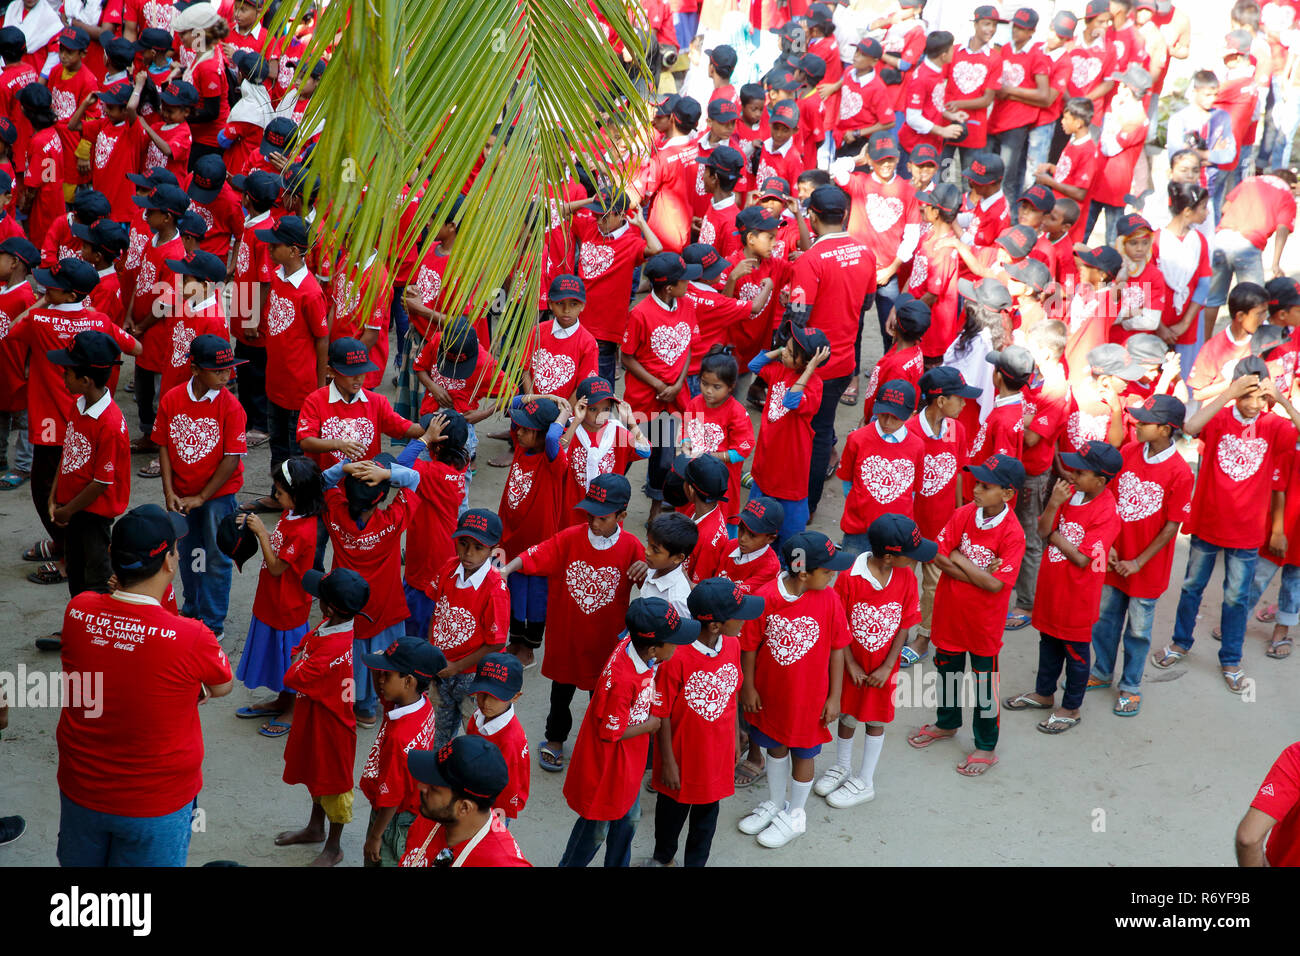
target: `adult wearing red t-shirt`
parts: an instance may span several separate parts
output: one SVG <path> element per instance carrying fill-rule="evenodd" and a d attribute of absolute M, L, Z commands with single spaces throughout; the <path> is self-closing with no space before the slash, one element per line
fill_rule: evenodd
<path fill-rule="evenodd" d="M 1033 42 L 1040 15 L 1032 8 L 1022 7 L 1012 17 L 1012 42 L 1001 47 L 1002 63 L 999 88 L 994 91 L 995 100 L 988 121 L 988 148 L 1001 156 L 1006 174 L 1002 188 L 1011 207 L 1017 204 L 1024 185 L 1029 134 L 1040 123 L 1039 112 L 1049 101 L 1049 81 L 1052 65 L 1041 43 Z"/>
<path fill-rule="evenodd" d="M 63 624 L 62 669 L 69 688 L 83 688 L 82 706 L 64 706 L 58 725 L 60 815 L 57 857 L 62 866 L 185 866 L 190 837 L 192 806 L 202 784 L 203 741 L 197 704 L 207 697 L 226 695 L 234 685 L 229 662 L 213 634 L 201 623 L 166 610 L 161 604 L 181 562 L 175 543 L 187 531 L 183 517 L 146 504 L 121 516 L 113 530 L 110 558 L 120 589 L 110 595 L 87 591 L 70 600 Z M 92 677 L 95 682 L 93 707 L 85 692 Z"/>
<path fill-rule="evenodd" d="M 633 205 L 652 198 L 648 225 L 662 243 L 665 250 L 679 252 L 689 241 L 692 218 L 693 188 L 696 175 L 696 160 L 700 144 L 692 135 L 700 120 L 701 111 L 699 103 L 690 97 L 681 97 L 672 108 L 672 134 L 639 171 L 628 190 Z"/>
<path fill-rule="evenodd" d="M 814 190 L 808 202 L 808 226 L 817 237 L 809 250 L 796 261 L 791 281 L 789 313 L 804 327 L 821 329 L 829 341 L 832 356 L 816 369 L 823 386 L 821 404 L 811 423 L 813 429 L 807 507 L 814 512 L 819 503 L 835 439 L 834 418 L 841 397 L 853 378 L 855 344 L 863 312 L 873 304 L 877 276 L 875 256 L 844 230 L 849 208 L 849 196 L 836 185 L 823 185 Z"/>
<path fill-rule="evenodd" d="M 1244 867 L 1277 866 L 1300 866 L 1300 741 L 1287 747 L 1273 764 L 1236 831 L 1236 853 L 1238 865 Z"/>

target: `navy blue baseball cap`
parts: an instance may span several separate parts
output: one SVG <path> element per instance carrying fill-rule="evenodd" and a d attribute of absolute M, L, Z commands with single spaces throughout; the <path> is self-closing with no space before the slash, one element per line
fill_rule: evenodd
<path fill-rule="evenodd" d="M 685 481 L 690 483 L 702 497 L 709 501 L 726 501 L 729 478 L 728 468 L 722 461 L 711 455 L 700 455 L 693 458 L 680 453 L 674 460 L 672 467 L 673 472 Z"/>
<path fill-rule="evenodd" d="M 916 391 L 909 381 L 901 379 L 892 379 L 879 386 L 874 400 L 873 409 L 874 414 L 887 413 L 905 420 L 914 414 L 916 407 Z"/>
<path fill-rule="evenodd" d="M 71 202 L 72 211 L 78 216 L 83 216 L 93 221 L 109 217 L 112 211 L 110 202 L 105 194 L 97 190 L 87 189 L 75 194 Z"/>
<path fill-rule="evenodd" d="M 894 307 L 896 325 L 911 340 L 919 339 L 930 328 L 932 317 L 931 308 L 925 302 L 903 292 L 895 301 Z"/>
<path fill-rule="evenodd" d="M 498 544 L 503 534 L 503 527 L 500 517 L 492 510 L 481 508 L 468 509 L 459 519 L 451 538 L 468 537 L 488 547 L 493 547 Z"/>
<path fill-rule="evenodd" d="M 918 526 L 912 519 L 900 514 L 886 513 L 876 518 L 866 530 L 872 555 L 878 557 L 892 554 L 923 562 L 931 561 L 937 553 L 937 542 L 923 537 Z"/>
<path fill-rule="evenodd" d="M 237 358 L 230 343 L 219 335 L 211 334 L 197 335 L 190 345 L 189 354 L 191 362 L 197 367 L 208 370 L 220 370 L 232 368 L 245 364 L 248 360 Z"/>
<path fill-rule="evenodd" d="M 187 194 L 195 201 L 206 204 L 214 201 L 218 196 L 227 179 L 227 165 L 219 154 L 207 154 L 196 160 Z"/>
<path fill-rule="evenodd" d="M 550 283 L 547 294 L 547 298 L 549 302 L 571 300 L 582 303 L 586 303 L 586 291 L 584 282 L 579 276 L 568 274 L 562 274 L 555 277 Z"/>
<path fill-rule="evenodd" d="M 723 258 L 712 245 L 705 243 L 696 243 L 685 246 L 681 254 L 683 259 L 689 264 L 699 265 L 702 271 L 700 279 L 707 282 L 711 282 L 716 279 L 733 264 L 730 260 Z"/>
<path fill-rule="evenodd" d="M 127 174 L 126 178 L 139 189 L 151 191 L 160 186 L 168 186 L 179 187 L 179 182 L 174 173 L 161 165 L 151 170 L 147 175 L 131 173 Z M 30 84 L 24 90 L 31 88 Z"/>
<path fill-rule="evenodd" d="M 198 104 L 200 98 L 197 88 L 188 82 L 181 80 L 176 80 L 166 84 L 159 92 L 162 103 L 169 106 L 194 106 Z"/>
<path fill-rule="evenodd" d="M 750 498 L 739 515 L 739 521 L 753 534 L 774 534 L 779 532 L 784 522 L 784 508 L 780 501 L 760 496 Z"/>
<path fill-rule="evenodd" d="M 246 175 L 236 175 L 230 178 L 230 183 L 233 189 L 244 194 L 252 200 L 262 203 L 274 202 L 279 196 L 283 188 L 283 182 L 281 177 L 264 170 L 256 170 Z"/>
<path fill-rule="evenodd" d="M 145 504 L 130 510 L 118 518 L 113 527 L 110 546 L 111 562 L 115 572 L 141 569 L 175 546 L 176 542 L 188 534 L 188 523 L 186 517 L 177 512 L 166 511 L 156 504 Z"/>
<path fill-rule="evenodd" d="M 467 689 L 468 694 L 486 693 L 502 701 L 510 701 L 522 690 L 524 675 L 524 668 L 522 663 L 515 655 L 497 652 L 484 656 L 479 663 L 473 680 Z"/>
<path fill-rule="evenodd" d="M 75 292 L 83 296 L 90 294 L 99 283 L 99 275 L 94 267 L 80 259 L 68 257 L 60 259 L 48 268 L 36 268 L 33 273 L 37 282 L 46 287 Z"/>
<path fill-rule="evenodd" d="M 870 159 L 880 161 L 892 158 L 896 160 L 900 158 L 900 149 L 893 135 L 882 131 L 872 135 L 868 142 L 868 155 Z"/>
<path fill-rule="evenodd" d="M 683 280 L 699 279 L 704 271 L 698 264 L 687 263 L 681 256 L 673 252 L 662 252 L 651 257 L 645 262 L 643 273 L 649 281 L 673 283 Z"/>
<path fill-rule="evenodd" d="M 41 257 L 40 250 L 24 236 L 19 235 L 9 237 L 0 243 L 0 253 L 9 254 L 25 264 L 30 271 L 39 265 Z"/>
<path fill-rule="evenodd" d="M 353 617 L 359 614 L 368 617 L 363 610 L 370 599 L 370 587 L 367 581 L 354 570 L 346 568 L 336 568 L 327 574 L 317 569 L 311 569 L 304 574 L 302 584 L 307 593 L 321 600 L 345 617 Z"/>
<path fill-rule="evenodd" d="M 133 92 L 133 84 L 126 82 L 120 82 L 111 85 L 105 89 L 97 91 L 96 95 L 100 103 L 121 106 L 125 106 L 129 101 Z"/>
<path fill-rule="evenodd" d="M 1007 455 L 996 454 L 987 457 L 981 465 L 965 465 L 964 470 L 970 473 L 977 481 L 1018 491 L 1022 489 L 1025 478 L 1024 465 L 1017 459 Z"/>
<path fill-rule="evenodd" d="M 620 512 L 626 509 L 630 503 L 631 493 L 630 481 L 623 475 L 610 473 L 597 475 L 590 483 L 584 497 L 574 506 L 594 516 L 603 516 Z"/>
<path fill-rule="evenodd" d="M 68 25 L 58 35 L 58 46 L 65 48 L 84 52 L 89 46 L 89 35 L 82 29 L 74 25 Z"/>
<path fill-rule="evenodd" d="M 129 230 L 126 224 L 116 222 L 106 218 L 101 218 L 89 225 L 75 222 L 70 226 L 73 236 L 89 244 L 111 253 L 115 256 L 126 250 L 129 245 Z"/>
<path fill-rule="evenodd" d="M 599 376 L 591 376 L 582 380 L 578 385 L 575 392 L 576 399 L 586 399 L 589 406 L 605 400 L 616 400 L 613 386 L 605 379 Z"/>
<path fill-rule="evenodd" d="M 700 629 L 699 622 L 690 618 L 683 618 L 668 601 L 658 597 L 636 598 L 630 602 L 625 618 L 628 633 L 633 637 L 664 644 L 685 645 L 692 643 L 698 636 Z"/>
<path fill-rule="evenodd" d="M 289 215 L 281 218 L 272 228 L 260 229 L 255 230 L 255 237 L 267 243 L 273 243 L 293 246 L 300 249 L 306 249 L 310 245 L 305 221 L 299 216 Z"/>
<path fill-rule="evenodd" d="M 1102 270 L 1107 276 L 1114 277 L 1119 273 L 1123 266 L 1123 258 L 1119 252 L 1110 246 L 1099 246 L 1092 249 L 1081 243 L 1075 245 L 1073 249 L 1074 255 L 1087 265 Z"/>
<path fill-rule="evenodd" d="M 1099 474 L 1108 479 L 1114 477 L 1123 467 L 1122 458 L 1119 451 L 1107 442 L 1091 440 L 1085 443 L 1082 453 L 1064 452 L 1060 454 L 1061 462 L 1064 467 L 1073 471 L 1089 471 Z"/>
<path fill-rule="evenodd" d="M 826 184 L 813 189 L 808 202 L 808 210 L 822 219 L 830 221 L 841 221 L 848 212 L 850 203 L 848 194 L 841 188 L 833 184 Z"/>
<path fill-rule="evenodd" d="M 922 396 L 928 400 L 947 395 L 954 395 L 968 399 L 978 398 L 982 393 L 978 387 L 968 384 L 960 370 L 950 366 L 936 366 L 925 372 L 920 380 L 919 385 Z"/>
<path fill-rule="evenodd" d="M 479 342 L 477 334 L 472 325 L 464 316 L 457 316 L 441 334 L 438 347 L 437 367 L 440 374 L 451 380 L 463 380 L 474 371 L 478 363 Z"/>
<path fill-rule="evenodd" d="M 435 412 L 430 412 L 421 416 L 419 423 L 421 427 L 427 429 L 433 418 L 441 415 L 445 420 L 442 430 L 442 439 L 438 444 L 454 448 L 461 448 L 468 442 L 469 426 L 462 414 L 452 409 L 440 409 Z"/>
<path fill-rule="evenodd" d="M 298 124 L 288 117 L 280 116 L 270 121 L 265 128 L 264 134 L 258 149 L 263 157 L 268 158 L 276 153 L 283 153 L 289 150 L 291 141 L 298 130 Z"/>
<path fill-rule="evenodd" d="M 154 187 L 150 193 L 143 196 L 137 195 L 132 197 L 133 203 L 138 206 L 147 210 L 160 210 L 170 213 L 178 218 L 183 215 L 190 205 L 190 197 L 177 186 L 161 185 Z"/>
<path fill-rule="evenodd" d="M 782 545 L 782 554 L 785 565 L 797 572 L 810 572 L 823 568 L 838 571 L 845 570 L 852 566 L 856 556 L 834 544 L 827 536 L 819 532 L 806 530 L 790 536 Z"/>
<path fill-rule="evenodd" d="M 512 405 L 509 412 L 512 423 L 520 427 L 528 428 L 545 432 L 559 417 L 559 407 L 551 398 L 541 397 L 528 402 L 517 405 Z"/>
<path fill-rule="evenodd" d="M 791 327 L 791 337 L 795 343 L 811 355 L 816 353 L 820 348 L 830 348 L 829 338 L 820 329 L 794 324 Z"/>
<path fill-rule="evenodd" d="M 413 778 L 430 786 L 447 788 L 486 801 L 494 801 L 509 784 L 509 771 L 500 750 L 489 740 L 481 736 L 464 734 L 454 738 L 437 751 L 423 750 L 412 750 L 407 753 L 407 767 Z"/>
<path fill-rule="evenodd" d="M 700 622 L 724 622 L 730 620 L 754 620 L 762 615 L 765 602 L 761 597 L 746 593 L 742 586 L 724 577 L 713 577 L 698 582 L 687 597 L 687 605 L 693 619 Z"/>
<path fill-rule="evenodd" d="M 207 282 L 223 282 L 227 275 L 225 263 L 220 257 L 212 253 L 197 248 L 180 260 L 166 259 L 165 264 L 176 274 L 196 277 Z"/>
<path fill-rule="evenodd" d="M 361 662 L 370 669 L 393 672 L 431 680 L 449 664 L 442 651 L 423 637 L 402 636 L 390 644 L 384 651 L 362 655 Z"/>
<path fill-rule="evenodd" d="M 335 371 L 343 375 L 350 376 L 379 370 L 379 366 L 372 362 L 367 348 L 360 340 L 353 337 L 344 337 L 330 343 L 328 354 L 329 365 Z"/>
<path fill-rule="evenodd" d="M 109 334 L 95 330 L 87 330 L 76 333 L 68 347 L 63 349 L 48 350 L 45 355 L 53 363 L 62 367 L 78 367 L 107 368 L 119 364 L 121 352 L 115 340 Z"/>
<path fill-rule="evenodd" d="M 1176 428 L 1181 428 L 1185 420 L 1186 410 L 1184 403 L 1172 395 L 1157 394 L 1148 397 L 1141 405 L 1128 408 L 1127 411 L 1132 418 L 1139 422 L 1170 425 Z"/>

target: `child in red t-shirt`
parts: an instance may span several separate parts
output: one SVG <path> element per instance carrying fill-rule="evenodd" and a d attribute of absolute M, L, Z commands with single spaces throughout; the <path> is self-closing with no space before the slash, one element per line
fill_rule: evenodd
<path fill-rule="evenodd" d="M 682 566 L 682 573 L 693 583 L 715 575 L 710 561 L 715 557 L 717 544 L 729 539 L 724 509 L 728 479 L 727 469 L 716 457 L 705 455 L 691 458 L 683 454 L 676 458 L 673 465 L 674 477 L 671 482 L 679 488 L 686 501 L 678 510 L 691 517 L 698 531 L 694 547 Z"/>
<path fill-rule="evenodd" d="M 873 521 L 866 534 L 870 550 L 858 555 L 849 573 L 838 576 L 834 587 L 844 606 L 851 633 L 836 741 L 836 763 L 823 774 L 813 788 L 833 808 L 849 808 L 874 799 L 874 773 L 883 746 L 885 725 L 893 720 L 895 708 L 893 699 L 901 652 L 908 633 L 920 620 L 919 595 L 911 562 L 929 563 L 938 551 L 935 542 L 924 538 L 915 522 L 900 514 L 884 514 Z M 865 724 L 865 747 L 855 772 L 852 766 L 853 741 L 858 721 Z"/>
<path fill-rule="evenodd" d="M 370 601 L 370 587 L 362 576 L 349 568 L 336 568 L 327 575 L 317 570 L 308 571 L 302 581 L 306 592 L 319 599 L 322 621 L 294 648 L 293 662 L 285 675 L 285 684 L 297 692 L 294 718 L 285 748 L 283 781 L 289 785 L 307 784 L 313 803 L 308 825 L 299 831 L 283 831 L 274 838 L 277 846 L 327 841 L 312 866 L 335 866 L 344 859 L 340 843 L 343 826 L 352 821 L 356 727 L 351 701 L 354 689 L 353 650 L 353 620 Z M 331 824 L 326 836 L 325 820 Z"/>
<path fill-rule="evenodd" d="M 486 738 L 502 753 L 508 772 L 508 784 L 493 802 L 493 807 L 505 815 L 507 825 L 521 813 L 528 800 L 531 776 L 527 736 L 513 706 L 522 695 L 523 665 L 514 655 L 498 653 L 486 655 L 479 663 L 475 677 L 468 690 L 475 698 L 477 706 L 474 712 L 465 722 L 466 735 Z"/>
<path fill-rule="evenodd" d="M 439 700 L 437 711 L 438 727 L 433 749 L 439 749 L 457 733 L 460 727 L 462 701 L 467 697 L 478 663 L 487 655 L 504 647 L 509 630 L 509 594 L 503 578 L 490 559 L 502 536 L 502 522 L 496 514 L 486 509 L 469 509 L 460 516 L 453 534 L 456 556 L 441 568 L 433 583 L 434 610 L 428 640 L 446 654 L 447 662 L 434 676 Z"/>
<path fill-rule="evenodd" d="M 434 708 L 426 694 L 435 674 L 447 666 L 446 657 L 424 638 L 403 636 L 382 652 L 363 655 L 362 663 L 370 670 L 374 684 L 386 711 L 359 780 L 359 787 L 371 806 L 363 852 L 365 866 L 396 866 L 404 852 L 408 830 L 419 814 L 419 792 L 407 766 L 406 755 L 411 750 L 431 750 L 435 729 Z"/>
<path fill-rule="evenodd" d="M 979 461 L 990 455 L 1002 455 L 1019 459 L 1023 453 L 1025 405 L 1023 391 L 1031 382 L 1036 371 L 1036 365 L 1031 353 L 1022 346 L 1008 345 L 1002 350 L 988 353 L 986 360 L 994 366 L 992 376 L 995 397 L 992 409 L 971 438 L 966 457 L 972 461 Z M 963 479 L 963 496 L 969 499 L 975 480 L 967 474 Z"/>
<path fill-rule="evenodd" d="M 548 290 L 547 303 L 552 319 L 539 324 L 529 341 L 522 368 L 525 392 L 558 397 L 572 402 L 579 383 L 598 373 L 598 347 L 595 338 L 579 321 L 586 302 L 586 289 L 581 279 L 573 275 L 564 274 L 555 277 Z"/>
<path fill-rule="evenodd" d="M 724 514 L 728 529 L 735 528 L 740 509 L 740 481 L 743 462 L 753 452 L 755 432 L 749 416 L 733 395 L 739 376 L 738 364 L 727 346 L 714 345 L 701 363 L 699 381 L 700 393 L 691 399 L 683 415 L 683 431 L 682 452 L 690 456 L 709 455 L 725 463 L 728 476 Z"/>
<path fill-rule="evenodd" d="M 1066 671 L 1062 705 L 1036 726 L 1041 732 L 1054 735 L 1066 732 L 1080 722 L 1080 710 L 1089 681 L 1091 635 L 1098 618 L 1108 559 L 1121 528 L 1114 495 L 1106 493 L 1108 484 L 1124 467 L 1120 452 L 1104 441 L 1091 441 L 1081 453 L 1062 453 L 1060 463 L 1073 481 L 1058 480 L 1037 525 L 1046 546 L 1038 577 L 1032 624 L 1040 633 L 1038 674 L 1035 691 L 1006 699 L 1008 710 L 1053 709 L 1062 667 Z"/>
<path fill-rule="evenodd" d="M 766 749 L 769 797 L 738 823 L 741 832 L 756 836 L 761 846 L 779 848 L 807 830 L 805 805 L 813 786 L 814 758 L 831 738 L 826 726 L 840 714 L 845 650 L 851 639 L 843 604 L 831 587 L 836 572 L 849 569 L 855 556 L 836 547 L 824 534 L 808 531 L 790 536 L 781 547 L 785 572 L 757 593 L 764 602 L 763 615 L 745 625 L 741 637 L 743 683 L 740 700 L 750 729 L 750 740 Z"/>
<path fill-rule="evenodd" d="M 1095 106 L 1092 100 L 1084 97 L 1066 99 L 1060 119 L 1061 128 L 1070 138 L 1055 164 L 1039 164 L 1035 171 L 1035 183 L 1048 187 L 1059 197 L 1068 198 L 1078 204 L 1078 213 L 1069 233 L 1071 242 L 1087 241 L 1083 231 L 1088 222 L 1094 181 L 1099 171 L 1101 157 L 1097 143 L 1089 132 L 1095 113 Z"/>
<path fill-rule="evenodd" d="M 922 301 L 904 292 L 894 304 L 893 319 L 887 319 L 887 329 L 892 337 L 891 346 L 875 365 L 863 390 L 863 422 L 871 422 L 877 390 L 882 383 L 894 380 L 906 381 L 916 388 L 924 372 L 924 359 L 920 346 L 921 339 L 930 326 L 931 309 Z"/>
<path fill-rule="evenodd" d="M 1207 403 L 1227 388 L 1234 377 L 1234 368 L 1239 360 L 1251 354 L 1250 344 L 1251 336 L 1268 319 L 1269 295 L 1263 286 L 1250 282 L 1239 282 L 1232 290 L 1228 298 L 1230 325 L 1209 339 L 1201 349 L 1186 379 L 1192 398 L 1201 403 Z"/>
<path fill-rule="evenodd" d="M 640 541 L 622 527 L 631 495 L 631 485 L 622 474 L 597 475 L 575 508 L 587 519 L 580 525 L 571 525 L 512 559 L 501 571 L 508 581 L 519 571 L 547 582 L 546 648 L 541 674 L 552 681 L 545 742 L 539 747 L 538 758 L 542 769 L 554 772 L 564 768 L 564 747 L 572 727 L 571 702 L 578 688 L 592 693 L 630 603 L 632 582 L 642 580 L 646 572 L 645 551 Z"/>
<path fill-rule="evenodd" d="M 605 867 L 628 867 L 632 843 L 640 815 L 639 799 L 642 778 L 646 767 L 651 735 L 659 730 L 661 719 L 650 714 L 655 694 L 654 667 L 671 659 L 678 645 L 690 645 L 699 635 L 700 623 L 682 616 L 660 597 L 632 600 L 626 615 L 627 633 L 610 656 L 584 715 L 563 789 L 566 802 L 578 815 L 559 865 L 563 867 L 585 867 L 605 842 Z"/>
<path fill-rule="evenodd" d="M 648 865 L 673 866 L 682 827 L 690 820 L 685 852 L 685 866 L 705 867 L 710 851 L 721 800 L 732 795 L 735 789 L 730 768 L 734 754 L 737 694 L 741 679 L 739 634 L 745 622 L 761 615 L 765 602 L 724 578 L 709 578 L 696 585 L 688 599 L 691 616 L 702 625 L 696 641 L 674 653 L 656 672 L 653 715 L 660 718 L 652 779 L 657 795 L 655 815 L 655 849 Z"/>
<path fill-rule="evenodd" d="M 1024 466 L 1016 459 L 994 454 L 979 465 L 964 467 L 976 477 L 972 502 L 958 509 L 940 532 L 935 562 L 943 572 L 937 589 L 931 636 L 936 649 L 934 662 L 938 675 L 938 710 L 936 723 L 925 725 L 908 737 L 908 745 L 921 749 L 956 735 L 963 719 L 958 691 L 969 654 L 977 692 L 973 725 L 976 748 L 955 769 L 969 778 L 984 774 L 999 761 L 995 754 L 999 729 L 999 703 L 996 691 L 998 654 L 1002 646 L 1006 612 L 1024 550 L 1024 533 L 1011 510 L 1010 503 L 1023 484 Z"/>
<path fill-rule="evenodd" d="M 859 553 L 869 550 L 866 531 L 877 517 L 887 512 L 912 517 L 913 494 L 921 488 L 924 478 L 924 441 L 906 425 L 916 409 L 916 391 L 907 380 L 893 379 L 879 386 L 873 408 L 875 419 L 852 432 L 847 438 L 837 471 L 844 487 L 845 507 L 840 522 L 845 549 Z"/>

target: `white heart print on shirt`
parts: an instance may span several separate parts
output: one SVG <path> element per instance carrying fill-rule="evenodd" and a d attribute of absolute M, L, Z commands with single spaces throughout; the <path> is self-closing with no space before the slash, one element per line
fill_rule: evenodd
<path fill-rule="evenodd" d="M 533 472 L 520 469 L 515 463 L 511 468 L 507 483 L 507 501 L 512 510 L 518 509 L 531 491 L 533 483 Z"/>
<path fill-rule="evenodd" d="M 565 575 L 566 586 L 573 600 L 584 613 L 591 614 L 608 605 L 615 597 L 620 579 L 620 574 L 617 568 L 611 567 L 596 568 L 583 561 L 575 561 L 566 568 Z"/>
<path fill-rule="evenodd" d="M 472 638 L 477 623 L 472 613 L 461 607 L 451 605 L 445 596 L 440 598 L 434 612 L 434 622 L 431 643 L 445 651 L 460 646 Z"/>
<path fill-rule="evenodd" d="M 178 414 L 172 418 L 169 432 L 169 436 L 181 460 L 187 464 L 193 464 L 202 460 L 215 450 L 220 440 L 220 430 L 217 420 L 207 417 L 194 419 L 185 414 Z"/>
<path fill-rule="evenodd" d="M 959 91 L 964 94 L 970 94 L 977 90 L 984 83 L 988 71 L 985 65 L 967 60 L 963 60 L 952 64 L 952 77 Z"/>
<path fill-rule="evenodd" d="M 604 274 L 612 265 L 614 261 L 614 253 L 612 247 L 587 242 L 582 244 L 579 256 L 579 265 L 581 276 L 586 280 L 592 280 Z"/>
<path fill-rule="evenodd" d="M 1127 522 L 1139 521 L 1157 513 L 1163 505 L 1163 488 L 1159 483 L 1140 479 L 1137 475 L 1129 471 L 1123 471 L 1116 480 L 1117 510 L 1122 521 Z"/>
<path fill-rule="evenodd" d="M 325 420 L 321 427 L 321 438 L 329 441 L 340 440 L 356 443 L 369 450 L 375 437 L 375 426 L 368 418 L 354 418 L 346 419 L 335 416 Z M 342 456 L 336 452 L 329 453 L 337 460 L 342 460 Z"/>
<path fill-rule="evenodd" d="M 886 232 L 898 222 L 903 212 L 903 201 L 897 197 L 886 197 L 873 193 L 866 198 L 866 211 L 868 219 L 873 229 L 879 233 Z"/>
<path fill-rule="evenodd" d="M 921 495 L 925 497 L 932 497 L 946 487 L 956 474 L 956 456 L 951 453 L 945 452 L 935 455 L 926 455 L 924 459 Z"/>
<path fill-rule="evenodd" d="M 858 115 L 863 107 L 863 99 L 859 92 L 850 88 L 842 88 L 839 115 L 839 120 L 847 120 Z"/>
<path fill-rule="evenodd" d="M 87 439 L 77 431 L 73 425 L 69 424 L 66 429 L 61 462 L 61 474 L 68 474 L 74 473 L 85 465 L 91 459 L 91 447 Z"/>
<path fill-rule="evenodd" d="M 734 664 L 726 663 L 714 671 L 696 671 L 686 682 L 683 693 L 688 706 L 703 719 L 710 722 L 717 721 L 725 712 L 739 683 L 740 673 Z"/>
<path fill-rule="evenodd" d="M 859 478 L 872 497 L 880 504 L 889 504 L 911 489 L 915 478 L 915 464 L 909 459 L 889 459 L 873 455 L 863 460 L 859 466 Z"/>
<path fill-rule="evenodd" d="M 1003 66 L 1003 74 L 1002 72 L 1003 85 L 1014 88 L 1020 87 L 1024 79 L 1024 68 L 1019 62 L 1006 62 Z"/>
<path fill-rule="evenodd" d="M 553 353 L 544 348 L 538 348 L 533 355 L 531 366 L 536 391 L 545 394 L 550 393 L 561 385 L 571 380 L 576 372 L 576 363 L 573 358 L 562 353 Z"/>
<path fill-rule="evenodd" d="M 693 453 L 713 454 L 720 450 L 725 436 L 723 429 L 718 424 L 696 418 L 689 418 L 686 423 L 685 432 Z"/>
<path fill-rule="evenodd" d="M 1071 83 L 1077 89 L 1087 89 L 1097 78 L 1101 70 L 1102 62 L 1099 58 L 1091 57 L 1076 57 L 1073 61 L 1071 71 Z"/>
<path fill-rule="evenodd" d="M 789 619 L 779 615 L 770 615 L 765 625 L 766 645 L 776 663 L 782 666 L 790 666 L 802 659 L 815 644 L 819 636 L 819 626 L 814 618 L 807 616 Z"/>
<path fill-rule="evenodd" d="M 294 310 L 291 301 L 278 295 L 274 290 L 270 296 L 270 301 L 267 311 L 267 323 L 270 334 L 278 335 L 284 332 L 292 325 L 294 318 Z"/>
<path fill-rule="evenodd" d="M 652 350 L 659 359 L 671 367 L 689 346 L 691 338 L 691 328 L 688 322 L 682 321 L 672 325 L 662 325 L 653 330 L 650 337 L 650 345 Z"/>
<path fill-rule="evenodd" d="M 1077 522 L 1068 521 L 1062 521 L 1058 530 L 1076 549 L 1081 547 L 1085 536 L 1084 528 Z M 1066 560 L 1064 553 L 1054 545 L 1049 545 L 1046 550 L 1047 559 L 1051 562 L 1056 563 Z"/>
<path fill-rule="evenodd" d="M 1268 447 L 1267 439 L 1261 438 L 1247 438 L 1243 436 L 1225 435 L 1220 441 L 1217 453 L 1217 460 L 1220 468 L 1226 476 L 1234 481 L 1239 482 L 1249 479 L 1258 471 L 1266 455 Z"/>
<path fill-rule="evenodd" d="M 901 620 L 902 605 L 898 602 L 890 602 L 879 606 L 867 603 L 854 604 L 850 617 L 850 621 L 854 639 L 869 652 L 874 653 L 887 645 L 898 630 Z"/>
<path fill-rule="evenodd" d="M 774 422 L 785 416 L 791 410 L 784 405 L 784 400 L 788 390 L 785 383 L 775 383 L 770 387 L 769 392 L 767 415 L 769 421 Z"/>

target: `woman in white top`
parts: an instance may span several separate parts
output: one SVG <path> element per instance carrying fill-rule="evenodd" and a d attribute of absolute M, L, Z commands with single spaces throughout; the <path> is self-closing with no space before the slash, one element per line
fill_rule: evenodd
<path fill-rule="evenodd" d="M 1208 191 L 1201 185 L 1171 181 L 1168 187 L 1171 221 L 1157 233 L 1152 254 L 1169 290 L 1160 326 L 1154 331 L 1177 352 L 1183 376 L 1189 374 L 1196 356 L 1206 339 L 1201 314 L 1210 284 L 1210 246 L 1202 232 L 1196 227 L 1207 220 L 1210 199 Z"/>
<path fill-rule="evenodd" d="M 957 337 L 944 353 L 942 364 L 960 370 L 968 385 L 981 389 L 981 393 L 974 403 L 968 401 L 959 418 L 970 441 L 977 434 L 979 427 L 993 410 L 996 394 L 993 383 L 993 366 L 986 358 L 991 352 L 1000 351 L 1010 340 L 1004 316 L 998 307 L 1004 299 L 1008 309 L 1012 302 L 1010 294 L 1002 284 L 993 279 L 983 279 L 975 286 L 967 280 L 959 280 L 965 312 L 965 324 Z"/>

